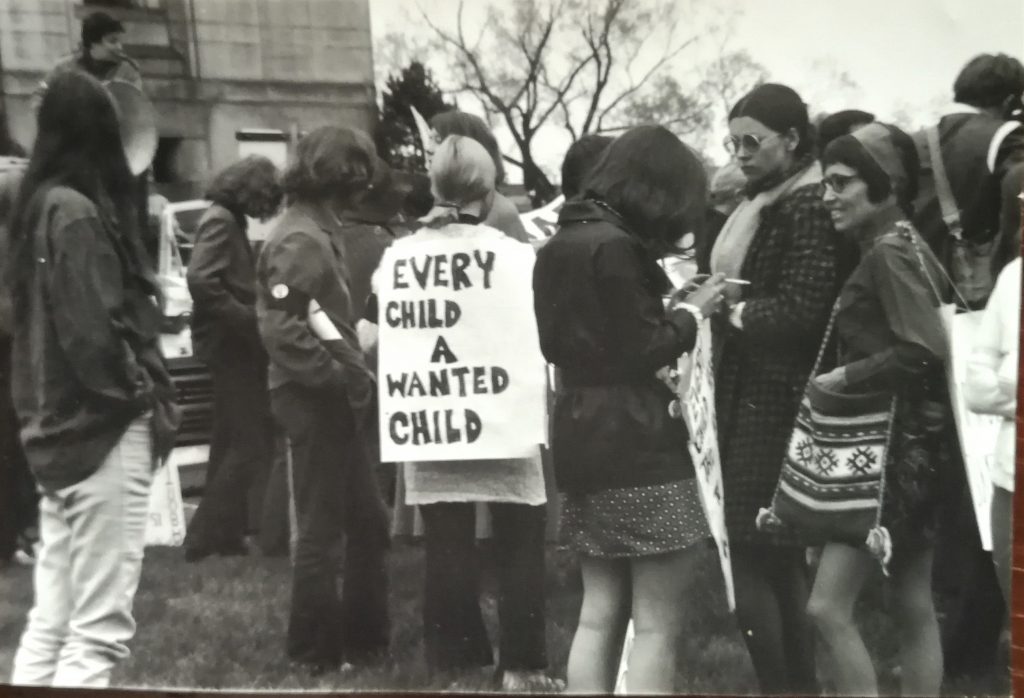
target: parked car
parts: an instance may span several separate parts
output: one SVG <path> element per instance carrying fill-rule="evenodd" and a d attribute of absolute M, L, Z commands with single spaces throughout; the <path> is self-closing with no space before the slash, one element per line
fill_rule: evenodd
<path fill-rule="evenodd" d="M 195 237 L 196 225 L 210 202 L 199 200 L 167 204 L 161 213 L 159 222 L 160 230 L 157 274 L 164 298 L 164 322 L 160 342 L 183 414 L 175 445 L 168 459 L 178 466 L 184 490 L 200 487 L 205 479 L 205 470 L 209 457 L 209 448 L 212 423 L 212 386 L 210 374 L 205 365 L 194 357 L 191 334 L 192 300 L 186 283 L 186 271 Z"/>

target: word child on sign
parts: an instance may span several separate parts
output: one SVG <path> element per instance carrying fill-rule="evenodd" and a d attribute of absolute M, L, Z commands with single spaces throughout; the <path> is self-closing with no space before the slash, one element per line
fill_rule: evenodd
<path fill-rule="evenodd" d="M 476 460 L 534 456 L 538 444 L 546 442 L 545 363 L 539 347 L 530 282 L 534 259 L 533 249 L 484 226 L 449 226 L 442 230 L 426 229 L 396 242 L 385 254 L 376 275 L 379 315 L 379 394 L 382 458 L 388 461 Z"/>

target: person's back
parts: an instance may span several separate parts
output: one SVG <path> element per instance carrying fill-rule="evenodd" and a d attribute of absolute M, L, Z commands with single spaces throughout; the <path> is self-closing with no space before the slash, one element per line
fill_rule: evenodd
<path fill-rule="evenodd" d="M 1016 160 L 1024 159 L 1024 129 L 1019 122 L 1003 120 L 993 115 L 973 110 L 965 106 L 963 111 L 943 115 L 937 123 L 940 147 L 950 187 L 958 208 L 965 239 L 981 242 L 991 241 L 999 233 L 1000 183 L 1009 165 Z M 944 222 L 938 195 L 934 187 L 919 198 L 914 223 L 933 247 L 937 250 L 948 230 Z M 914 136 L 920 152 L 929 155 L 926 131 L 920 131 Z M 922 159 L 922 172 L 935 178 L 930 159 Z"/>
<path fill-rule="evenodd" d="M 971 307 L 981 307 L 991 291 L 999 265 L 992 262 L 1002 238 L 1013 235 L 1015 231 L 1001 229 L 1000 220 L 1002 183 L 1015 163 L 1024 162 L 1024 126 L 1009 117 L 1019 111 L 1024 85 L 1024 67 L 1015 59 L 1001 55 L 995 56 L 981 55 L 970 61 L 961 72 L 954 85 L 955 102 L 934 126 L 922 130 L 914 135 L 921 162 L 919 194 L 914 203 L 914 225 L 944 263 Z M 952 200 L 943 205 L 943 177 L 931 152 L 931 140 L 937 138 L 941 155 L 941 164 Z M 955 237 L 962 237 L 964 244 L 956 243 Z"/>
<path fill-rule="evenodd" d="M 1017 231 L 1009 215 L 998 222 L 1002 199 L 997 190 L 1014 191 L 1007 179 L 1024 156 L 1024 131 L 1011 120 L 1019 117 L 1024 91 L 1024 66 L 1012 56 L 981 54 L 967 63 L 952 86 L 956 103 L 937 123 L 943 163 L 968 245 L 961 246 L 959 266 L 953 264 L 955 247 L 944 224 L 935 221 L 939 208 L 929 150 L 922 152 L 919 194 L 914 203 L 914 224 L 928 241 L 963 294 L 968 285 L 968 306 L 973 309 L 984 307 L 1001 265 L 1013 257 L 999 251 Z M 987 670 L 996 659 L 1001 628 L 1005 614 L 990 554 L 983 550 L 964 467 L 958 464 L 948 471 L 943 494 L 948 509 L 940 527 L 935 566 L 936 587 L 949 601 L 943 626 L 944 671 L 948 679 Z M 916 134 L 920 153 L 926 134 Z"/>

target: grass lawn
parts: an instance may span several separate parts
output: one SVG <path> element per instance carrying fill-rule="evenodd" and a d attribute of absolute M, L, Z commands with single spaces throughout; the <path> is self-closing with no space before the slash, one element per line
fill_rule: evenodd
<path fill-rule="evenodd" d="M 119 686 L 259 690 L 276 689 L 339 690 L 442 690 L 452 687 L 472 691 L 491 690 L 489 672 L 427 679 L 422 657 L 421 623 L 422 547 L 412 543 L 396 543 L 391 558 L 392 657 L 383 665 L 312 678 L 286 660 L 283 648 L 290 580 L 287 558 L 211 558 L 195 564 L 185 564 L 180 549 L 149 548 L 135 605 L 139 631 L 131 643 L 132 657 L 118 667 L 112 683 Z M 690 591 L 688 630 L 680 641 L 679 692 L 740 694 L 755 692 L 755 681 L 746 651 L 726 606 L 716 556 L 710 549 L 702 561 L 701 573 Z M 549 653 L 554 673 L 564 677 L 567 655 L 578 612 L 580 593 L 571 554 L 553 547 L 548 551 L 547 601 Z M 32 596 L 30 568 L 10 567 L 0 570 L 0 682 L 9 681 L 12 658 Z M 885 605 L 880 583 L 870 588 L 859 608 L 860 620 L 879 669 L 882 693 L 897 693 L 895 630 L 881 609 Z M 1009 694 L 1008 676 L 992 676 L 947 687 L 947 694 Z M 493 638 L 496 610 L 493 579 L 485 577 L 487 590 L 483 603 Z"/>

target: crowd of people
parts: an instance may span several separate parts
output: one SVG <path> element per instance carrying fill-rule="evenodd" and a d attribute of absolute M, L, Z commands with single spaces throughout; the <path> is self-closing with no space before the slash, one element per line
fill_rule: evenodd
<path fill-rule="evenodd" d="M 833 114 L 815 126 L 799 93 L 782 84 L 762 83 L 736 102 L 728 116 L 730 163 L 710 178 L 696 152 L 658 124 L 636 126 L 616 137 L 585 135 L 566 153 L 557 233 L 538 244 L 532 276 L 519 281 L 533 298 L 540 350 L 556 371 L 549 446 L 524 459 L 403 462 L 389 492 L 381 487 L 374 272 L 387 248 L 473 240 L 531 250 L 515 206 L 497 190 L 504 172 L 496 139 L 481 119 L 454 110 L 434 117 L 429 197 L 403 190 L 365 132 L 342 126 L 317 127 L 299 141 L 283 173 L 259 155 L 245 158 L 212 177 L 188 272 L 195 350 L 213 376 L 215 421 L 206 487 L 184 543 L 186 561 L 247 553 L 245 491 L 273 455 L 275 428 L 287 436 L 290 499 L 296 526 L 286 656 L 317 674 L 382 660 L 389 647 L 388 553 L 393 509 L 419 506 L 425 542 L 423 633 L 427 664 L 433 673 L 496 665 L 496 686 L 509 690 L 608 693 L 614 688 L 628 622 L 635 632 L 628 658 L 629 692 L 673 692 L 677 647 L 690 611 L 686 591 L 711 534 L 688 449 L 686 424 L 672 416 L 664 369 L 694 348 L 702 322 L 712 326 L 717 424 L 737 622 L 763 694 L 815 694 L 823 673 L 842 695 L 877 695 L 876 672 L 855 621 L 855 605 L 877 564 L 867 541 L 759 525 L 759 510 L 772 502 L 806 385 L 838 393 L 884 392 L 895 401 L 880 507 L 899 643 L 900 683 L 906 695 L 939 695 L 946 653 L 966 634 L 975 645 L 1002 628 L 971 626 L 954 612 L 942 638 L 933 600 L 933 570 L 944 545 L 968 547 L 973 577 L 959 583 L 963 606 L 987 573 L 1008 600 L 1020 274 L 1024 67 L 1014 57 L 987 54 L 971 59 L 954 82 L 954 105 L 930 131 L 911 135 L 858 109 Z M 119 141 L 117 115 L 100 81 L 87 70 L 67 69 L 51 78 L 39 104 L 37 137 L 24 172 L 0 186 L 3 244 L 4 428 L 16 423 L 20 439 L 4 443 L 4 497 L 29 470 L 39 491 L 35 599 L 13 663 L 14 684 L 105 687 L 135 630 L 131 604 L 141 575 L 148 485 L 172 442 L 177 415 L 172 384 L 157 346 L 160 298 L 142 240 L 133 179 Z M 985 314 L 969 367 L 968 404 L 1003 419 L 993 471 L 992 554 L 981 551 L 944 372 L 951 355 L 941 307 L 950 303 Z M 545 543 L 552 476 L 560 496 L 560 536 L 578 560 L 584 593 L 564 679 L 549 675 L 544 597 Z M 477 518 L 488 516 L 497 568 L 499 629 L 495 653 L 481 615 Z M 679 252 L 684 235 L 691 239 L 698 275 L 674 289 L 659 261 Z M 285 208 L 257 256 L 246 237 L 247 217 L 266 219 Z M 31 518 L 4 521 L 4 555 Z M 944 519 L 974 532 L 944 538 Z M 815 665 L 815 636 L 823 643 L 828 666 Z"/>

